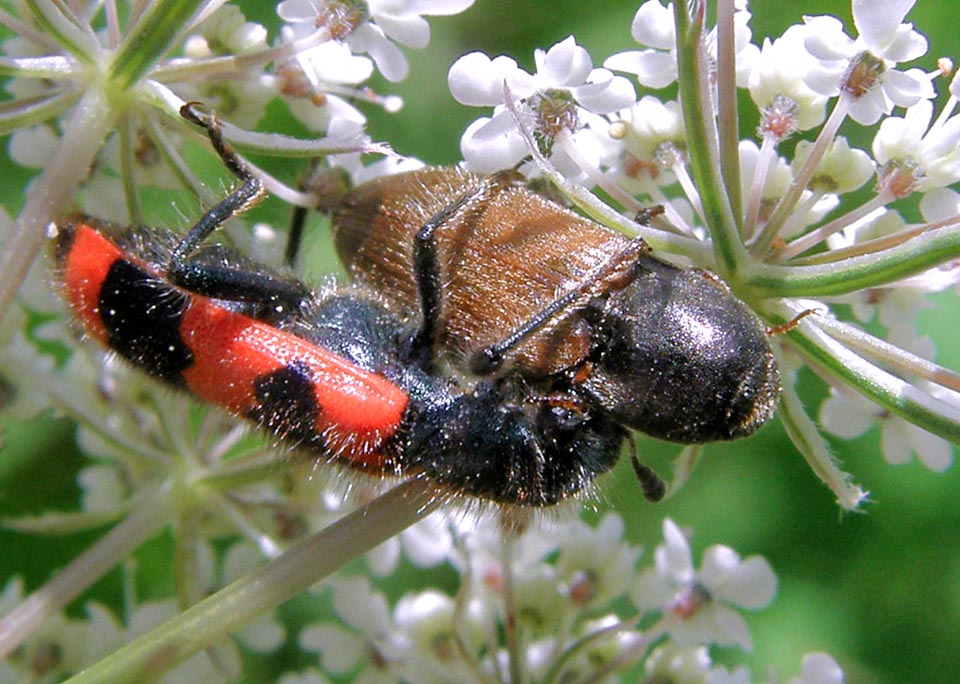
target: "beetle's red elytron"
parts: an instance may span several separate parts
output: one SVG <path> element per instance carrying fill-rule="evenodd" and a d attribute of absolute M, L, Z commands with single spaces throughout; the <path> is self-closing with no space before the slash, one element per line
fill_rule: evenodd
<path fill-rule="evenodd" d="M 65 298 L 88 333 L 145 372 L 250 420 L 272 434 L 332 462 L 379 475 L 426 476 L 438 485 L 438 493 L 461 494 L 518 506 L 549 506 L 578 493 L 616 462 L 628 432 L 605 412 L 584 412 L 564 394 L 535 394 L 521 377 L 508 375 L 463 386 L 433 365 L 424 328 L 430 321 L 409 323 L 386 306 L 378 296 L 357 286 L 315 294 L 300 281 L 279 275 L 220 246 L 203 245 L 213 231 L 260 196 L 263 186 L 248 174 L 221 137 L 214 119 L 204 121 L 188 104 L 181 113 L 191 121 L 207 127 L 215 147 L 243 183 L 183 236 L 145 227 L 121 228 L 88 218 L 73 217 L 60 224 L 55 257 Z"/>

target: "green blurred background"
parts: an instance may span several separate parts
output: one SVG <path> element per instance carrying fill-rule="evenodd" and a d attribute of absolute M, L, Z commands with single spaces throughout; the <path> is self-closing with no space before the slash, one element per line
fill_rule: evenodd
<path fill-rule="evenodd" d="M 787 677 L 798 675 L 801 655 L 818 649 L 831 653 L 845 670 L 848 682 L 857 684 L 952 683 L 960 680 L 960 471 L 956 466 L 942 474 L 934 474 L 915 461 L 900 467 L 887 466 L 880 453 L 878 428 L 852 443 L 834 441 L 835 454 L 859 484 L 873 493 L 862 513 L 843 515 L 775 421 L 748 441 L 709 447 L 691 481 L 675 498 L 655 506 L 644 502 L 626 462 L 605 483 L 610 504 L 627 519 L 629 540 L 644 545 L 646 558 L 661 539 L 660 522 L 665 515 L 696 531 L 692 542 L 696 559 L 708 544 L 727 543 L 743 555 L 762 554 L 779 574 L 780 590 L 772 608 L 747 616 L 754 640 L 753 671 L 759 681 L 769 666 Z M 629 33 L 635 2 L 582 3 L 576 0 L 554 0 L 548 3 L 482 0 L 459 17 L 431 17 L 432 39 L 428 50 L 408 53 L 412 76 L 401 84 L 374 83 L 378 92 L 402 94 L 407 106 L 396 116 L 368 109 L 371 137 L 389 142 L 400 152 L 439 164 L 459 161 L 459 137 L 466 124 L 485 112 L 457 105 L 446 90 L 446 71 L 458 55 L 474 50 L 511 55 L 532 72 L 534 48 L 547 48 L 572 33 L 599 64 L 606 55 L 634 47 Z M 6 420 L 5 444 L 0 455 L 0 516 L 19 515 L 75 506 L 77 492 L 73 477 L 84 462 L 74 449 L 70 422 L 48 418 L 25 425 Z M 13 574 L 24 574 L 33 588 L 99 536 L 94 533 L 59 539 L 34 538 L 0 529 L 0 586 Z M 804 13 L 838 15 L 852 32 L 848 3 L 824 0 L 793 3 L 758 1 L 752 3 L 754 42 L 779 34 Z M 931 71 L 936 57 L 950 54 L 956 44 L 956 9 L 952 0 L 922 0 L 908 17 L 931 41 L 930 57 L 919 66 Z M 922 331 L 936 339 L 939 362 L 960 369 L 960 354 L 953 335 L 960 327 L 960 309 L 953 291 L 934 296 L 935 309 L 921 313 Z M 27 174 L 4 160 L 0 199 L 15 216 Z M 666 474 L 677 447 L 640 438 L 643 459 Z M 827 390 L 819 380 L 807 373 L 801 377 L 801 396 L 814 415 Z M 102 600 L 117 597 L 120 572 L 113 571 L 87 595 Z M 169 540 L 160 540 L 138 554 L 141 566 L 170 551 Z M 275 203 L 260 210 L 263 216 L 284 224 L 288 209 Z M 843 130 L 857 147 L 868 147 L 874 133 L 859 134 L 854 126 Z M 428 572 L 410 582 L 429 585 Z M 254 7 L 247 13 L 253 18 L 269 9 Z M 725 663 L 729 654 L 714 651 L 715 659 Z"/>

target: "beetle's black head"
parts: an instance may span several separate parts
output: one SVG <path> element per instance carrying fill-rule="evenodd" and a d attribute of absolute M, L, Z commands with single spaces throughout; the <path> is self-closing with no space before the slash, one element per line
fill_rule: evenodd
<path fill-rule="evenodd" d="M 778 368 L 762 322 L 718 280 L 697 269 L 679 269 L 647 256 L 649 272 L 611 298 L 602 319 L 606 341 L 583 389 L 625 425 L 659 438 L 682 443 L 695 443 L 733 439 L 751 434 L 773 415 L 780 391 Z"/>

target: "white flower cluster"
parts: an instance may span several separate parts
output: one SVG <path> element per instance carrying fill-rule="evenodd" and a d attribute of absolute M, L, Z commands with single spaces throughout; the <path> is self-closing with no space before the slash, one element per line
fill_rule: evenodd
<path fill-rule="evenodd" d="M 669 673 L 673 682 L 751 682 L 747 668 L 729 671 L 710 662 L 711 646 L 751 648 L 749 631 L 740 610 L 760 610 L 772 602 L 777 580 L 764 558 L 741 559 L 729 546 L 709 546 L 697 570 L 686 535 L 668 518 L 663 525 L 664 543 L 656 548 L 651 568 L 638 567 L 642 552 L 624 540 L 624 520 L 610 512 L 594 528 L 578 520 L 535 525 L 517 536 L 501 533 L 497 525 L 482 525 L 471 516 L 433 515 L 407 530 L 403 557 L 419 568 L 452 567 L 463 580 L 455 596 L 434 588 L 407 593 L 392 603 L 368 577 L 335 578 L 314 590 L 318 598 L 329 595 L 330 617 L 302 627 L 296 641 L 304 652 L 317 654 L 317 667 L 285 673 L 280 681 L 291 684 L 347 679 L 359 682 L 428 683 L 505 681 L 505 672 L 521 672 L 537 681 L 577 679 L 603 670 L 611 677 L 641 669 L 650 677 Z M 28 671 L 48 682 L 72 673 L 177 614 L 175 602 L 168 600 L 127 605 L 122 623 L 108 607 L 88 601 L 82 618 L 52 614 L 0 668 L 4 680 L 16 681 Z M 243 576 L 271 554 L 263 537 L 231 544 L 220 560 L 206 537 L 216 534 L 216 524 L 194 534 L 196 547 L 186 553 L 191 559 L 190 587 L 201 595 L 217 585 Z M 198 672 L 214 681 L 241 668 L 241 655 L 235 644 L 226 644 L 188 660 L 165 675 L 165 682 L 193 681 Z M 268 655 L 284 645 L 288 629 L 274 612 L 248 623 L 235 637 L 246 652 Z M 814 653 L 805 660 L 802 684 L 842 684 L 842 672 L 829 656 Z M 79 513 L 23 523 L 23 529 L 61 529 L 81 521 Z M 368 560 L 377 575 L 394 571 L 399 560 L 399 545 Z M 0 600 L 0 611 L 6 613 L 23 600 L 21 580 L 10 579 Z M 343 504 L 311 487 L 309 494 L 330 506 L 327 514 L 311 513 L 314 524 Z M 283 516 L 276 515 L 277 505 L 263 500 L 261 507 L 274 508 L 276 520 L 292 521 L 298 515 L 290 505 Z M 90 484 L 99 465 L 86 469 L 81 480 Z M 85 515 L 104 513 L 100 505 L 90 505 Z"/>
<path fill-rule="evenodd" d="M 691 50 L 700 62 L 685 63 L 679 50 L 674 7 L 647 0 L 636 13 L 631 32 L 644 49 L 614 54 L 599 69 L 572 36 L 535 55 L 537 72 L 529 75 L 510 57 L 470 53 L 450 67 L 449 83 L 455 98 L 465 105 L 493 107 L 493 115 L 478 118 L 464 133 L 460 147 L 468 165 L 482 173 L 517 166 L 528 175 L 547 174 L 578 204 L 626 230 L 638 230 L 656 249 L 682 255 L 716 272 L 771 325 L 785 367 L 805 360 L 831 385 L 831 396 L 820 409 L 819 422 L 827 430 L 849 439 L 881 421 L 883 452 L 889 463 L 904 463 L 915 453 L 929 468 L 940 471 L 952 463 L 951 443 L 960 437 L 954 425 L 960 417 L 960 383 L 957 374 L 931 363 L 934 345 L 916 333 L 916 313 L 926 307 L 924 296 L 960 283 L 956 237 L 960 223 L 960 195 L 950 187 L 960 181 L 960 114 L 955 113 L 958 78 L 949 83 L 950 96 L 940 113 L 934 111 L 935 82 L 948 76 L 951 65 L 943 59 L 934 72 L 899 67 L 925 55 L 928 41 L 904 20 L 914 2 L 895 0 L 853 2 L 856 38 L 848 36 L 834 16 L 809 17 L 759 46 L 751 44 L 750 13 L 742 3 L 733 14 L 726 35 L 705 30 Z M 797 444 L 845 507 L 854 508 L 866 497 L 832 464 L 826 444 L 814 436 L 816 428 L 788 396 L 780 409 Z M 740 138 L 723 117 L 739 88 L 748 90 L 759 113 L 758 141 Z M 649 226 L 631 226 L 579 187 L 597 187 L 631 212 L 661 204 L 663 215 Z M 885 341 L 834 318 L 830 304 L 852 304 L 860 322 L 878 320 L 888 333 Z M 864 127 L 878 122 L 871 150 L 855 149 L 836 131 L 847 118 Z M 910 197 L 923 220 L 911 224 L 892 203 Z M 648 91 L 677 85 L 683 101 L 660 98 Z M 639 96 L 616 71 L 632 74 L 641 88 Z M 873 179 L 876 191 L 864 202 L 862 188 Z M 790 139 L 800 131 L 816 134 L 812 141 Z M 732 46 L 721 56 L 718 46 L 725 39 Z M 691 139 L 690 126 L 699 126 L 695 144 Z M 811 309 L 818 315 L 795 319 Z"/>
<path fill-rule="evenodd" d="M 580 207 L 614 227 L 641 232 L 659 254 L 713 270 L 768 323 L 785 377 L 780 415 L 793 441 L 848 510 L 867 497 L 834 463 L 820 428 L 847 439 L 881 423 L 884 456 L 893 464 L 916 457 L 934 471 L 949 467 L 960 435 L 960 375 L 933 363 L 934 345 L 915 330 L 929 293 L 958 286 L 960 266 L 960 121 L 957 78 L 939 112 L 932 99 L 953 68 L 942 61 L 934 72 L 899 68 L 926 55 L 927 41 L 905 20 L 911 0 L 855 0 L 855 38 L 832 17 L 808 17 L 779 37 L 754 45 L 744 2 L 709 31 L 702 16 L 649 0 L 636 13 L 631 35 L 641 48 L 610 56 L 598 66 L 572 36 L 535 55 L 536 73 L 525 72 L 512 57 L 467 53 L 449 71 L 449 89 L 462 104 L 493 109 L 467 128 L 460 146 L 468 166 L 486 172 L 518 166 L 527 175 L 545 174 Z M 282 25 L 275 32 L 248 20 L 234 5 L 163 0 L 116 9 L 116 3 L 4 3 L 0 17 L 15 36 L 5 41 L 3 125 L 11 161 L 38 172 L 15 220 L 0 212 L 0 316 L 0 373 L 18 387 L 3 411 L 24 420 L 52 408 L 79 421 L 78 444 L 95 462 L 79 472 L 80 510 L 5 522 L 21 532 L 62 534 L 114 523 L 110 532 L 36 594 L 24 598 L 20 581 L 8 582 L 1 604 L 0 651 L 15 654 L 0 666 L 0 679 L 56 681 L 269 559 L 280 557 L 296 537 L 324 528 L 381 493 L 381 483 L 345 478 L 331 482 L 211 411 L 171 396 L 113 360 L 77 347 L 35 261 L 49 224 L 80 199 L 102 218 L 131 223 L 143 220 L 144 186 L 187 188 L 207 202 L 212 198 L 183 149 L 194 132 L 177 114 L 186 101 L 201 101 L 223 117 L 225 137 L 245 151 L 301 158 L 323 157 L 358 181 L 420 163 L 391 157 L 369 165 L 366 155 L 389 151 L 366 137 L 360 101 L 395 112 L 403 103 L 366 85 L 376 71 L 393 83 L 410 69 L 401 47 L 423 48 L 431 35 L 425 16 L 461 13 L 473 0 L 284 0 L 277 9 Z M 622 519 L 608 514 L 595 529 L 580 522 L 536 526 L 505 542 L 500 529 L 434 515 L 411 527 L 366 556 L 371 576 L 393 575 L 404 561 L 420 568 L 451 568 L 461 581 L 459 591 L 431 588 L 392 599 L 366 577 L 338 578 L 327 585 L 333 613 L 298 632 L 301 650 L 319 653 L 320 668 L 285 675 L 283 682 L 516 681 L 597 681 L 626 672 L 674 682 L 744 683 L 752 681 L 746 669 L 728 670 L 711 662 L 711 645 L 751 648 L 750 632 L 740 611 L 764 608 L 776 592 L 776 579 L 766 561 L 712 545 L 696 569 L 685 533 L 668 519 L 650 567 L 638 567 L 641 551 L 624 541 Z M 124 621 L 92 602 L 83 620 L 60 611 L 132 550 L 166 526 L 173 530 L 179 603 L 127 604 Z M 294 635 L 269 610 L 237 635 L 245 653 L 272 653 Z M 196 680 L 235 675 L 241 659 L 232 645 L 216 647 L 184 666 Z M 309 141 L 251 132 L 277 102 L 322 139 Z M 831 387 L 816 422 L 805 413 L 792 382 L 804 363 Z M 817 653 L 804 659 L 801 684 L 840 684 L 844 675 L 831 657 Z M 741 139 L 735 109 L 738 88 L 748 90 L 760 117 L 755 139 Z M 231 238 L 251 255 L 279 254 L 272 230 L 232 233 Z M 837 133 L 843 121 L 877 126 L 870 149 L 858 149 Z M 266 177 L 271 192 L 308 207 L 316 198 Z M 848 305 L 857 321 L 884 330 L 884 339 L 833 316 L 835 304 Z M 664 209 L 644 227 L 624 218 L 652 204 Z M 595 188 L 620 206 L 616 211 L 585 190 Z M 677 97 L 652 94 L 649 88 L 679 90 Z"/>

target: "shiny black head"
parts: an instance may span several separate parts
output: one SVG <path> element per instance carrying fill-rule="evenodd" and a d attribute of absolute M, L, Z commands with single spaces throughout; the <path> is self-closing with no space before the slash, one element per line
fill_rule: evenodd
<path fill-rule="evenodd" d="M 773 416 L 780 390 L 778 368 L 761 321 L 719 281 L 698 269 L 680 269 L 650 257 L 645 257 L 647 272 L 629 287 L 611 297 L 599 317 L 604 337 L 593 371 L 583 386 L 587 393 L 624 425 L 662 439 L 686 444 L 733 439 L 751 434 Z"/>

